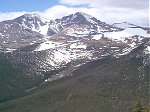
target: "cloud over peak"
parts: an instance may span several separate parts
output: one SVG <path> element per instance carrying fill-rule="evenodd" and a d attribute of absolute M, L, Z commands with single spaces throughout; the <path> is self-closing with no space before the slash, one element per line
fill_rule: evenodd
<path fill-rule="evenodd" d="M 59 4 L 44 10 L 45 11 L 29 12 L 32 13 L 36 13 L 46 18 L 51 19 L 62 18 L 60 17 L 66 16 L 70 14 L 74 14 L 76 12 L 83 12 L 93 16 L 97 18 L 102 21 L 112 24 L 116 22 L 123 22 L 125 21 L 133 23 L 139 25 L 145 26 L 149 26 L 149 5 L 148 7 L 149 1 L 147 0 L 105 0 L 63 0 L 59 0 Z M 27 12 L 19 12 L 1 13 L 0 11 L 0 21 L 4 20 L 13 19 L 26 13 L 29 13 Z M 86 3 L 86 7 L 82 7 L 82 5 L 85 5 Z"/>

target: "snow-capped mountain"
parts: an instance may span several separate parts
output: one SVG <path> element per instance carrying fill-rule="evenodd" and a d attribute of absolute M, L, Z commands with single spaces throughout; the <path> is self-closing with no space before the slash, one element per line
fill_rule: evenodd
<path fill-rule="evenodd" d="M 116 23 L 112 24 L 113 27 L 122 28 L 122 29 L 131 28 L 140 28 L 146 30 L 150 29 L 147 27 L 137 25 L 127 22 L 122 22 L 120 23 Z"/>
<path fill-rule="evenodd" d="M 24 15 L 19 17 L 13 20 L 16 22 L 20 24 L 21 26 L 22 24 L 23 29 L 30 29 L 34 31 L 34 30 L 37 31 L 41 28 L 40 27 L 44 26 L 44 24 L 45 26 L 48 21 L 48 19 L 46 22 L 46 19 L 42 18 L 38 15 L 34 14 L 26 14 Z"/>
<path fill-rule="evenodd" d="M 15 49 L 19 47 L 26 46 L 34 43 L 41 42 L 45 35 L 46 37 L 49 25 L 49 20 L 46 19 L 36 14 L 26 14 L 11 20 L 9 20 L 0 22 L 0 46 L 3 46 L 3 48 L 7 48 L 8 46 L 13 49 Z"/>
<path fill-rule="evenodd" d="M 147 28 L 132 24 L 127 22 L 119 23 L 115 23 L 112 25 L 110 25 L 97 19 L 96 18 L 89 15 L 81 12 L 77 12 L 77 13 L 62 17 L 61 19 L 49 20 L 39 16 L 40 15 L 34 14 L 26 14 L 19 17 L 13 20 L 11 20 L 0 22 L 0 44 L 1 48 L 17 49 L 18 48 L 36 43 L 44 42 L 42 41 L 45 40 L 45 37 L 48 38 L 50 37 L 56 39 L 64 39 L 71 40 L 85 38 L 89 38 L 92 36 L 96 40 L 102 37 L 105 37 L 110 38 L 114 40 L 126 40 L 126 37 L 131 37 L 136 35 L 146 37 L 149 35 L 145 32 L 149 32 L 149 28 Z"/>
<path fill-rule="evenodd" d="M 64 112 L 68 111 L 71 112 L 68 102 L 76 101 L 73 103 L 78 107 L 75 103 L 83 104 L 86 100 L 91 102 L 84 105 L 85 108 L 88 105 L 95 105 L 95 102 L 104 101 L 100 104 L 96 105 L 97 109 L 92 106 L 87 110 L 102 111 L 100 107 L 101 105 L 104 111 L 112 111 L 117 112 L 115 107 L 119 105 L 118 112 L 127 112 L 131 111 L 131 105 L 139 98 L 146 102 L 148 98 L 149 83 L 148 76 L 149 78 L 150 52 L 150 38 L 148 33 L 150 30 L 147 28 L 126 22 L 110 25 L 84 13 L 79 12 L 63 17 L 59 19 L 49 20 L 45 19 L 35 14 L 26 14 L 15 19 L 6 21 L 0 22 L 0 87 L 2 91 L 0 91 L 0 110 L 3 111 L 24 111 L 33 111 L 38 109 L 42 111 L 59 111 L 58 107 L 64 107 L 59 110 L 64 109 Z M 44 101 L 44 104 L 42 109 L 37 108 L 37 105 L 42 105 Z M 70 110 L 66 110 L 64 103 L 69 109 Z M 36 108 L 31 108 L 33 104 Z M 125 102 L 121 99 L 127 99 Z M 78 91 L 82 91 L 80 95 Z M 32 98 L 33 100 L 32 105 L 31 104 Z M 83 103 L 81 99 L 85 100 Z M 111 109 L 106 110 L 107 107 Z M 8 104 L 8 109 L 6 104 L 6 103 Z M 23 105 L 25 107 L 19 107 Z M 30 108 L 27 108 L 28 104 Z M 64 78 L 61 80 L 57 79 Z M 31 96 L 26 96 L 31 94 Z M 20 99 L 14 100 L 16 98 Z M 129 96 L 125 96 L 129 94 Z M 51 82 L 53 83 L 46 83 Z"/>
<path fill-rule="evenodd" d="M 13 65 L 18 66 L 22 65 L 26 66 L 25 71 L 29 74 L 42 74 L 45 72 L 57 69 L 63 67 L 67 66 L 67 64 L 71 64 L 74 67 L 81 65 L 89 61 L 104 58 L 108 56 L 112 56 L 118 58 L 121 56 L 126 55 L 132 51 L 137 48 L 142 44 L 146 45 L 144 52 L 150 52 L 145 49 L 149 49 L 149 45 L 147 41 L 149 41 L 148 28 L 141 27 L 136 25 L 125 22 L 121 23 L 117 23 L 110 25 L 95 18 L 85 13 L 77 12 L 77 13 L 62 17 L 61 19 L 49 20 L 43 18 L 35 14 L 26 14 L 15 19 L 6 21 L 0 22 L 0 50 L 6 52 L 2 52 L 1 55 L 9 60 Z"/>
<path fill-rule="evenodd" d="M 55 26 L 58 25 L 57 30 L 53 30 L 56 33 L 58 33 L 58 31 L 63 31 L 63 35 L 75 37 L 84 37 L 82 36 L 86 37 L 92 34 L 94 34 L 110 31 L 117 31 L 121 28 L 117 28 L 105 23 L 106 22 L 101 22 L 101 21 L 96 19 L 96 18 L 84 13 L 78 12 L 77 13 L 69 15 L 70 16 L 66 16 L 60 19 L 57 19 L 54 21 L 53 22 L 49 29 L 50 29 L 49 32 L 53 31 L 52 30 L 51 26 L 55 23 Z"/>
<path fill-rule="evenodd" d="M 125 22 L 121 22 L 123 23 L 114 23 L 112 26 L 124 29 L 129 28 L 137 28 L 138 26 L 131 23 Z"/>
<path fill-rule="evenodd" d="M 15 19 L 14 20 L 20 24 L 21 24 L 24 29 L 29 29 L 33 31 L 39 32 L 41 34 L 45 36 L 47 35 L 48 28 L 49 26 L 49 21 L 51 21 L 47 19 L 39 16 L 40 15 L 34 14 L 26 14 L 24 15 L 19 17 Z"/>

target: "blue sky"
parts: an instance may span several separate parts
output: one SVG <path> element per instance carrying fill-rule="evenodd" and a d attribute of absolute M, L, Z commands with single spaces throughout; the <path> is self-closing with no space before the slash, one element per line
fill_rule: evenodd
<path fill-rule="evenodd" d="M 56 0 L 1 0 L 0 3 L 0 12 L 16 12 L 25 11 L 29 12 L 36 11 L 44 11 L 44 10 L 49 8 L 53 6 L 58 4 L 58 1 Z"/>

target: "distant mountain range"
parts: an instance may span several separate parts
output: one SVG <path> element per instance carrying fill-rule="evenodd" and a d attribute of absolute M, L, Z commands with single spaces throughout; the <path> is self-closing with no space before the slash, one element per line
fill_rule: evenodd
<path fill-rule="evenodd" d="M 0 74 L 2 78 L 0 80 L 2 86 L 0 87 L 6 91 L 0 92 L 1 97 L 0 102 L 3 102 L 8 100 L 13 99 L 26 95 L 26 92 L 33 90 L 40 85 L 60 79 L 64 77 L 71 76 L 77 73 L 81 76 L 84 66 L 87 71 L 89 67 L 89 63 L 92 63 L 92 67 L 95 64 L 99 66 L 98 60 L 103 60 L 108 59 L 111 63 L 118 63 L 113 61 L 113 60 L 127 63 L 127 60 L 140 59 L 141 64 L 139 68 L 144 68 L 150 64 L 150 38 L 149 36 L 150 28 L 136 25 L 127 22 L 117 23 L 117 22 L 111 25 L 101 21 L 87 14 L 81 12 L 77 12 L 77 13 L 62 17 L 61 19 L 50 20 L 43 18 L 36 14 L 26 14 L 14 19 L 0 22 L 0 61 L 1 59 L 0 68 Z M 17 96 L 19 90 L 21 92 L 21 96 Z M 95 71 L 95 68 L 90 67 Z M 17 89 L 15 86 L 12 85 L 17 85 Z M 115 75 L 114 71 L 112 75 Z M 12 90 L 13 94 L 10 94 Z M 127 76 L 131 74 L 127 74 Z M 7 92 L 8 94 L 4 94 Z"/>
<path fill-rule="evenodd" d="M 142 44 L 146 43 L 147 51 L 145 52 L 149 53 L 149 33 L 148 35 L 149 28 L 144 27 L 125 22 L 121 23 L 114 23 L 112 26 L 95 18 L 87 14 L 80 12 L 67 16 L 60 18 L 62 19 L 48 20 L 43 18 L 38 15 L 34 14 L 26 14 L 15 19 L 6 21 L 0 22 L 0 47 L 1 53 L 3 53 L 13 61 L 13 63 L 22 63 L 29 66 L 29 69 L 32 68 L 31 72 L 34 69 L 40 69 L 40 71 L 48 71 L 52 69 L 56 69 L 61 67 L 72 61 L 79 60 L 79 59 L 84 60 L 88 61 L 102 58 L 106 56 L 110 56 L 118 57 L 127 54 Z M 11 53 L 5 53 L 9 51 Z"/>
<path fill-rule="evenodd" d="M 111 25 L 107 24 L 104 22 L 102 22 L 94 17 L 91 16 L 87 14 L 79 12 L 75 13 L 68 16 L 62 17 L 61 19 L 49 20 L 43 18 L 36 14 L 26 14 L 19 17 L 15 19 L 6 21 L 0 22 L 0 46 L 6 48 L 9 43 L 10 46 L 8 47 L 13 48 L 17 48 L 21 46 L 26 46 L 34 43 L 38 43 L 40 42 L 47 37 L 48 38 L 50 37 L 48 36 L 60 35 L 63 39 L 65 36 L 65 38 L 69 37 L 69 39 L 75 38 L 86 37 L 93 35 L 101 34 L 105 37 L 110 37 L 108 34 L 113 35 L 109 32 L 116 32 L 112 34 L 117 35 L 121 33 L 123 35 L 118 35 L 121 37 L 115 37 L 117 38 L 133 36 L 135 36 L 135 35 L 148 37 L 149 28 L 147 28 L 129 23 L 125 22 L 121 23 L 115 23 Z M 20 43 L 22 44 L 20 46 L 19 42 Z"/>

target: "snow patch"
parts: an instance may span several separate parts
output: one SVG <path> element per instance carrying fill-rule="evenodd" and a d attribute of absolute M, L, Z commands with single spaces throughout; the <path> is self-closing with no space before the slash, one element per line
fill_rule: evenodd
<path fill-rule="evenodd" d="M 146 46 L 148 47 L 145 49 L 146 54 L 150 54 L 150 46 Z"/>
<path fill-rule="evenodd" d="M 74 43 L 70 45 L 70 48 L 73 49 L 86 49 L 86 45 Z"/>
<path fill-rule="evenodd" d="M 47 50 L 52 48 L 56 48 L 56 47 L 60 46 L 60 43 L 57 42 L 47 41 L 41 44 L 40 45 L 36 50 L 33 51 L 38 51 Z"/>
<path fill-rule="evenodd" d="M 116 27 L 124 29 L 132 27 L 136 27 L 136 25 L 131 24 L 127 22 L 123 22 L 121 23 L 116 23 L 112 25 L 115 27 Z"/>
<path fill-rule="evenodd" d="M 39 28 L 41 30 L 37 31 L 44 35 L 47 35 L 47 33 L 49 26 L 47 23 L 46 25 L 42 26 Z"/>
<path fill-rule="evenodd" d="M 126 37 L 129 37 L 137 35 L 146 37 L 150 37 L 149 36 L 147 33 L 147 32 L 140 28 L 128 28 L 122 31 L 116 32 L 105 32 L 104 35 L 106 37 L 108 37 L 112 39 L 117 40 L 124 41 Z"/>
<path fill-rule="evenodd" d="M 94 35 L 92 39 L 96 40 L 100 40 L 102 36 L 103 35 Z"/>
<path fill-rule="evenodd" d="M 18 49 L 14 49 L 6 48 L 6 52 L 12 52 L 16 50 Z"/>

